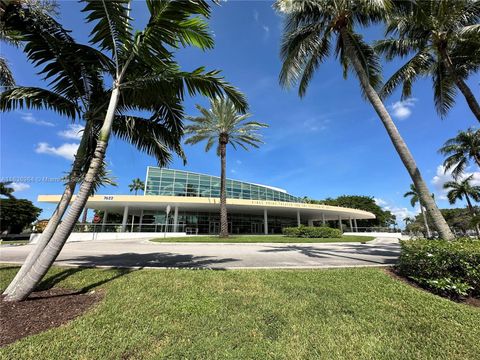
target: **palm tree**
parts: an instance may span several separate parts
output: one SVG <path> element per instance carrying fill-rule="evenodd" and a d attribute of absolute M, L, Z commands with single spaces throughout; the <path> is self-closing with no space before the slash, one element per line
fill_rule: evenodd
<path fill-rule="evenodd" d="M 35 249 L 31 252 L 14 279 L 3 293 L 8 294 L 30 268 L 49 242 L 69 204 L 77 184 L 84 178 L 94 151 L 99 127 L 107 109 L 104 99 L 109 97 L 108 91 L 104 89 L 100 72 L 109 61 L 103 54 L 91 48 L 77 44 L 54 19 L 43 16 L 40 21 L 35 11 L 30 12 L 30 8 L 14 7 L 4 13 L 4 29 L 16 35 L 18 40 L 23 42 L 28 56 L 37 67 L 48 61 L 48 67 L 44 67 L 39 73 L 49 75 L 48 70 L 54 64 L 59 72 L 64 72 L 63 76 L 55 75 L 57 81 L 65 83 L 63 87 L 50 90 L 34 87 L 14 86 L 0 94 L 0 109 L 6 111 L 24 107 L 50 109 L 74 120 L 79 117 L 84 118 L 87 122 L 71 171 L 68 176 L 65 191 Z M 127 89 L 127 96 L 121 99 L 112 129 L 114 135 L 135 145 L 139 150 L 156 157 L 159 165 L 164 166 L 171 157 L 169 149 L 184 157 L 180 142 L 181 133 L 176 121 L 184 114 L 178 106 L 178 99 L 159 96 L 148 98 L 138 92 Z M 124 115 L 129 108 L 153 113 L 150 118 Z M 106 170 L 100 170 L 95 183 L 101 184 L 106 182 Z M 166 82 L 171 86 L 171 82 L 166 78 Z M 49 31 L 44 31 L 47 26 Z"/>
<path fill-rule="evenodd" d="M 406 192 L 403 197 L 411 197 L 410 202 L 412 207 L 415 207 L 417 203 L 419 203 L 421 212 L 425 227 L 427 236 L 427 238 L 431 238 L 432 236 L 430 228 L 427 219 L 427 217 L 420 199 L 418 192 L 413 184 L 411 184 L 410 187 L 410 191 Z"/>
<path fill-rule="evenodd" d="M 480 167 L 480 130 L 470 128 L 466 131 L 459 131 L 456 137 L 447 140 L 443 146 L 439 151 L 443 156 L 448 156 L 443 163 L 445 171 L 452 169 L 452 175 L 456 178 L 460 176 L 468 166 L 471 159 L 474 162 Z"/>
<path fill-rule="evenodd" d="M 376 42 L 375 50 L 385 54 L 388 60 L 398 56 L 402 58 L 414 53 L 413 57 L 388 80 L 383 89 L 383 94 L 390 94 L 399 84 L 403 84 L 402 97 L 410 97 L 413 82 L 419 77 L 424 76 L 432 77 L 433 83 L 435 104 L 438 113 L 443 117 L 454 104 L 456 88 L 460 90 L 475 117 L 480 121 L 480 105 L 465 80 L 480 68 L 480 28 L 478 24 L 480 20 L 480 2 L 476 0 L 419 0 L 415 1 L 396 1 L 393 13 L 388 19 L 386 34 L 397 36 Z"/>
<path fill-rule="evenodd" d="M 218 71 L 205 72 L 202 67 L 189 73 L 181 72 L 174 59 L 172 51 L 182 46 L 192 45 L 204 49 L 213 47 L 213 40 L 207 31 L 207 25 L 204 19 L 209 16 L 209 5 L 203 1 L 167 2 L 147 1 L 150 18 L 145 28 L 141 31 L 134 32 L 130 24 L 129 1 L 122 0 L 104 1 L 86 0 L 84 10 L 87 14 L 87 21 L 96 23 L 91 34 L 91 42 L 98 45 L 104 51 L 108 51 L 113 61 L 113 68 L 108 66 L 109 74 L 113 79 L 113 87 L 107 91 L 110 99 L 107 104 L 104 120 L 98 123 L 97 137 L 92 157 L 75 200 L 70 204 L 70 209 L 50 240 L 29 270 L 5 299 L 9 301 L 23 300 L 30 294 L 46 273 L 62 248 L 76 223 L 87 201 L 96 177 L 101 168 L 112 129 L 122 98 L 128 98 L 132 93 L 148 102 L 153 98 L 177 100 L 177 106 L 173 108 L 169 104 L 157 110 L 154 120 L 164 126 L 164 132 L 174 129 L 180 132 L 182 128 L 179 108 L 184 96 L 185 88 L 193 95 L 198 93 L 211 97 L 226 93 L 242 111 L 246 109 L 246 103 L 242 95 L 234 88 L 218 77 Z M 49 75 L 61 78 L 63 69 L 48 65 Z M 177 120 L 175 124 L 171 124 L 162 118 L 172 111 L 176 112 Z M 132 119 L 136 118 L 122 113 L 120 116 Z M 56 85 L 66 85 L 56 81 Z"/>
<path fill-rule="evenodd" d="M 15 190 L 10 185 L 13 183 L 10 181 L 6 181 L 8 182 L 0 182 L 0 195 L 2 195 L 10 199 L 14 199 L 16 198 L 12 195 Z"/>
<path fill-rule="evenodd" d="M 135 178 L 137 179 L 133 179 L 131 184 L 129 186 L 130 192 L 131 192 L 135 191 L 135 195 L 137 195 L 138 190 L 143 190 L 145 186 L 144 182 L 139 178 Z"/>
<path fill-rule="evenodd" d="M 201 115 L 197 117 L 188 117 L 193 123 L 185 127 L 185 133 L 191 136 L 184 142 L 187 144 L 196 144 L 202 141 L 206 141 L 205 151 L 209 151 L 215 144 L 217 153 L 221 158 L 220 206 L 220 237 L 228 237 L 228 226 L 226 202 L 226 153 L 227 145 L 230 144 L 235 150 L 237 145 L 248 151 L 248 145 L 257 148 L 262 142 L 256 130 L 269 125 L 253 121 L 246 121 L 252 114 L 239 114 L 233 102 L 227 99 L 220 97 L 211 100 L 211 109 L 206 109 L 197 104 L 197 109 L 200 111 Z"/>
<path fill-rule="evenodd" d="M 413 157 L 376 90 L 380 82 L 380 66 L 378 58 L 372 49 L 355 30 L 355 26 L 364 26 L 384 20 L 391 10 L 391 2 L 387 0 L 370 1 L 366 0 L 351 1 L 341 0 L 325 0 L 320 2 L 312 0 L 277 0 L 275 7 L 285 14 L 285 27 L 281 52 L 283 63 L 280 75 L 280 81 L 282 85 L 287 87 L 299 82 L 299 95 L 303 97 L 314 73 L 321 63 L 325 61 L 332 52 L 332 43 L 335 43 L 334 51 L 343 66 L 345 76 L 351 66 L 359 80 L 363 94 L 370 102 L 377 113 L 391 140 L 419 193 L 420 198 L 440 235 L 443 239 L 453 239 L 454 236 L 432 198 Z"/>
<path fill-rule="evenodd" d="M 460 180 L 446 182 L 443 187 L 448 190 L 447 197 L 449 201 L 452 206 L 458 200 L 462 200 L 465 198 L 470 213 L 472 217 L 473 222 L 476 218 L 476 213 L 471 201 L 472 198 L 475 202 L 480 202 L 480 186 L 472 185 L 471 182 L 474 176 L 473 174 L 464 179 Z M 477 224 L 475 227 L 478 237 L 480 237 L 480 230 Z"/>

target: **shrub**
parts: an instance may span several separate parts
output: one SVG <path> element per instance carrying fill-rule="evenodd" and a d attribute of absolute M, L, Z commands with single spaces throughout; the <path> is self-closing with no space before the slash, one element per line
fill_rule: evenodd
<path fill-rule="evenodd" d="M 314 238 L 341 238 L 342 232 L 338 229 L 326 227 L 313 227 L 301 226 L 299 227 L 290 227 L 282 229 L 284 235 L 288 237 Z"/>
<path fill-rule="evenodd" d="M 397 268 L 398 272 L 402 275 L 411 279 L 419 284 L 435 293 L 445 296 L 457 298 L 461 296 L 480 296 L 480 241 L 468 239 L 460 239 L 455 241 L 433 240 L 409 240 L 401 242 L 401 252 Z"/>

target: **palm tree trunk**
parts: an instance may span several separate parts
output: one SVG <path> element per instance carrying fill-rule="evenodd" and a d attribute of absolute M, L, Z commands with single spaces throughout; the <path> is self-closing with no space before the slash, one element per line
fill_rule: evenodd
<path fill-rule="evenodd" d="M 469 197 L 468 194 L 464 194 L 467 202 L 467 205 L 472 216 L 472 219 L 475 218 L 476 214 L 472 205 Z M 480 230 L 478 225 L 475 225 L 475 229 L 477 234 L 477 237 L 480 238 Z"/>
<path fill-rule="evenodd" d="M 422 205 L 420 204 L 421 213 L 423 218 L 426 231 L 427 237 L 427 238 L 431 238 L 432 237 L 430 229 L 428 223 L 426 214 Z"/>
<path fill-rule="evenodd" d="M 226 146 L 229 141 L 224 139 L 225 135 L 220 135 L 220 146 L 221 168 L 221 172 L 220 195 L 220 232 L 219 236 L 223 238 L 228 236 L 228 222 L 226 202 Z"/>
<path fill-rule="evenodd" d="M 82 162 L 84 157 L 88 142 L 87 129 L 85 129 L 72 166 L 72 170 L 69 175 L 69 179 L 61 198 L 57 206 L 41 236 L 36 246 L 29 254 L 24 263 L 14 278 L 2 294 L 6 295 L 9 294 L 30 269 L 33 264 L 40 255 L 52 237 L 68 207 L 75 190 Z"/>
<path fill-rule="evenodd" d="M 457 74 L 454 68 L 453 63 L 450 58 L 445 48 L 438 48 L 444 61 L 444 63 L 448 72 L 453 79 L 456 85 L 465 97 L 466 101 L 472 112 L 480 123 L 480 106 L 472 92 L 466 83 Z"/>
<path fill-rule="evenodd" d="M 102 165 L 104 159 L 114 117 L 120 94 L 119 81 L 117 81 L 112 92 L 106 116 L 100 132 L 95 151 L 85 178 L 80 187 L 79 193 L 71 205 L 70 209 L 62 222 L 58 227 L 51 240 L 29 270 L 12 291 L 5 299 L 7 301 L 20 301 L 26 299 L 45 275 L 57 257 L 78 220 L 91 192 L 96 177 Z"/>
<path fill-rule="evenodd" d="M 362 87 L 367 97 L 380 118 L 395 148 L 408 172 L 420 196 L 420 203 L 425 205 L 426 211 L 431 218 L 441 238 L 448 240 L 453 240 L 454 236 L 449 227 L 435 203 L 410 151 L 407 146 L 390 116 L 386 108 L 375 89 L 371 85 L 367 75 L 355 52 L 346 28 L 342 28 L 340 31 L 345 48 L 345 52 L 353 66 L 360 81 Z"/>

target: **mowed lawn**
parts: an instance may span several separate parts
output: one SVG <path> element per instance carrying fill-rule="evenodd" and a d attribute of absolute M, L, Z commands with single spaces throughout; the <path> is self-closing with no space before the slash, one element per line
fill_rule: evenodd
<path fill-rule="evenodd" d="M 259 271 L 255 270 L 224 271 L 202 270 L 116 270 L 55 268 L 49 275 L 62 280 L 54 286 L 80 289 L 97 283 L 105 292 L 104 300 L 87 313 L 62 327 L 29 337 L 0 349 L 0 359 L 409 359 L 478 359 L 480 355 L 480 309 L 458 304 L 411 287 L 388 276 L 383 269 L 371 268 L 296 271 L 282 270 Z M 0 270 L 1 284 L 4 288 L 17 269 L 9 267 Z"/>
<path fill-rule="evenodd" d="M 194 236 L 186 237 L 160 238 L 152 239 L 153 242 L 201 242 L 216 243 L 214 242 L 223 243 L 321 243 L 344 242 L 366 242 L 374 239 L 374 237 L 364 236 L 343 236 L 340 238 L 311 238 L 289 237 L 281 235 L 242 235 L 240 236 L 230 236 L 227 238 L 220 238 L 217 236 Z"/>

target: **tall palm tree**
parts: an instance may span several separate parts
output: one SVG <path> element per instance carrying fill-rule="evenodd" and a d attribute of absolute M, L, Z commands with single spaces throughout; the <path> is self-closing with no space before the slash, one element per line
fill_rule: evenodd
<path fill-rule="evenodd" d="M 454 236 L 432 198 L 413 157 L 376 90 L 381 81 L 380 66 L 377 56 L 372 49 L 354 29 L 358 26 L 365 26 L 384 20 L 391 10 L 391 2 L 387 0 L 380 0 L 376 1 L 364 0 L 352 1 L 348 0 L 326 0 L 322 1 L 308 0 L 278 0 L 274 6 L 285 15 L 285 26 L 281 51 L 283 64 L 280 75 L 280 81 L 282 85 L 287 87 L 299 82 L 299 96 L 304 95 L 316 69 L 332 52 L 332 43 L 336 44 L 333 50 L 339 59 L 346 75 L 351 66 L 359 80 L 363 94 L 369 101 L 377 113 L 391 140 L 419 193 L 420 198 L 440 235 L 443 239 L 453 239 Z"/>
<path fill-rule="evenodd" d="M 132 182 L 129 186 L 130 192 L 135 192 L 135 195 L 137 195 L 138 190 L 143 190 L 145 186 L 144 182 L 139 178 L 135 178 L 137 179 L 133 179 Z"/>
<path fill-rule="evenodd" d="M 410 202 L 412 207 L 415 207 L 417 203 L 419 203 L 421 212 L 426 230 L 427 238 L 431 238 L 432 236 L 425 211 L 423 206 L 420 200 L 419 194 L 414 185 L 412 183 L 410 186 L 410 191 L 406 192 L 403 197 L 410 197 Z"/>
<path fill-rule="evenodd" d="M 474 176 L 473 174 L 464 179 L 460 180 L 446 182 L 443 188 L 448 190 L 447 197 L 449 201 L 452 206 L 458 200 L 462 200 L 465 198 L 470 213 L 472 217 L 472 221 L 474 221 L 476 217 L 476 213 L 471 201 L 472 198 L 476 202 L 480 202 L 480 186 L 472 185 L 471 182 Z M 480 230 L 477 224 L 475 227 L 478 237 L 480 237 Z"/>
<path fill-rule="evenodd" d="M 0 195 L 2 195 L 10 199 L 14 199 L 15 198 L 14 195 L 12 195 L 15 190 L 10 185 L 13 183 L 10 181 L 6 181 L 8 182 L 0 182 Z"/>
<path fill-rule="evenodd" d="M 103 86 L 103 79 L 101 72 L 104 65 L 111 66 L 108 59 L 101 53 L 93 49 L 76 43 L 56 20 L 45 15 L 39 18 L 36 11 L 26 7 L 11 6 L 2 16 L 5 31 L 16 34 L 16 39 L 23 44 L 28 57 L 37 67 L 42 66 L 40 73 L 52 78 L 49 68 L 56 67 L 55 81 L 64 85 L 50 90 L 34 87 L 14 86 L 0 94 L 0 109 L 6 111 L 22 108 L 49 109 L 75 120 L 79 117 L 87 121 L 66 185 L 65 190 L 38 243 L 4 293 L 9 293 L 30 268 L 50 240 L 71 200 L 76 186 L 84 177 L 93 156 L 98 130 L 105 115 L 108 104 L 103 100 L 109 97 L 109 93 Z M 160 166 L 165 165 L 171 157 L 169 150 L 176 152 L 180 157 L 184 156 L 180 145 L 181 129 L 177 125 L 177 121 L 183 114 L 175 97 L 160 96 L 147 98 L 144 94 L 127 89 L 127 96 L 121 99 L 112 129 L 114 135 L 135 145 L 139 150 L 156 157 Z M 147 111 L 153 114 L 150 118 L 145 118 L 124 114 L 129 109 Z M 98 184 L 106 181 L 105 171 L 101 169 L 96 180 Z M 166 84 L 171 87 L 171 79 L 165 78 Z"/>
<path fill-rule="evenodd" d="M 480 130 L 470 128 L 466 131 L 459 131 L 456 137 L 447 140 L 443 146 L 439 151 L 442 155 L 447 156 L 443 163 L 445 171 L 452 169 L 452 175 L 456 178 L 460 176 L 468 166 L 471 160 L 477 164 L 480 168 Z"/>
<path fill-rule="evenodd" d="M 266 127 L 269 125 L 253 121 L 246 121 L 252 114 L 240 114 L 231 100 L 220 97 L 211 100 L 211 109 L 206 109 L 197 104 L 197 109 L 200 111 L 201 115 L 197 117 L 188 117 L 193 123 L 185 127 L 185 131 L 186 135 L 192 135 L 184 142 L 187 144 L 196 144 L 202 141 L 206 141 L 205 151 L 209 151 L 215 144 L 217 153 L 220 157 L 221 161 L 220 202 L 220 237 L 228 237 L 228 226 L 226 202 L 226 153 L 227 145 L 230 144 L 235 150 L 237 145 L 248 151 L 248 145 L 257 148 L 262 142 L 260 136 L 257 132 L 260 128 Z"/>
<path fill-rule="evenodd" d="M 378 41 L 375 47 L 377 51 L 386 54 L 387 59 L 391 60 L 395 57 L 404 57 L 414 54 L 407 63 L 398 70 L 386 83 L 383 90 L 384 94 L 390 94 L 399 84 L 403 84 L 402 97 L 410 97 L 413 82 L 419 77 L 425 76 L 433 78 L 434 98 L 437 111 L 443 117 L 454 104 L 456 89 L 460 90 L 475 117 L 480 121 L 480 105 L 465 80 L 480 68 L 480 0 L 418 0 L 416 1 L 397 1 L 392 15 L 388 17 L 386 35 L 396 36 L 384 40 Z"/>
<path fill-rule="evenodd" d="M 101 168 L 114 121 L 123 97 L 128 98 L 131 92 L 148 101 L 153 98 L 176 99 L 180 105 L 186 88 L 191 95 L 199 93 L 211 97 L 226 93 L 242 111 L 246 109 L 246 103 L 242 95 L 234 88 L 218 77 L 218 71 L 205 72 L 202 67 L 190 73 L 181 72 L 173 57 L 172 51 L 182 46 L 192 45 L 204 49 L 213 47 L 213 40 L 207 31 L 208 27 L 204 19 L 208 17 L 210 12 L 209 5 L 204 1 L 163 2 L 147 0 L 150 17 L 144 30 L 134 32 L 130 23 L 130 2 L 126 0 L 99 1 L 85 0 L 86 20 L 95 24 L 91 34 L 91 42 L 98 45 L 102 51 L 109 52 L 113 62 L 113 69 L 109 74 L 113 79 L 113 87 L 107 91 L 109 99 L 104 120 L 99 123 L 99 128 L 92 158 L 75 200 L 70 204 L 70 209 L 46 246 L 28 271 L 6 298 L 7 301 L 23 300 L 30 294 L 46 273 L 61 250 L 78 219 L 88 199 L 96 176 Z M 165 106 L 157 110 L 155 121 L 165 126 L 167 131 L 169 124 L 163 120 L 163 116 L 173 109 L 169 106 Z M 49 74 L 60 77 L 63 70 L 49 66 Z M 177 105 L 177 122 L 172 126 L 181 131 L 182 127 Z M 60 81 L 55 84 L 60 86 Z"/>

